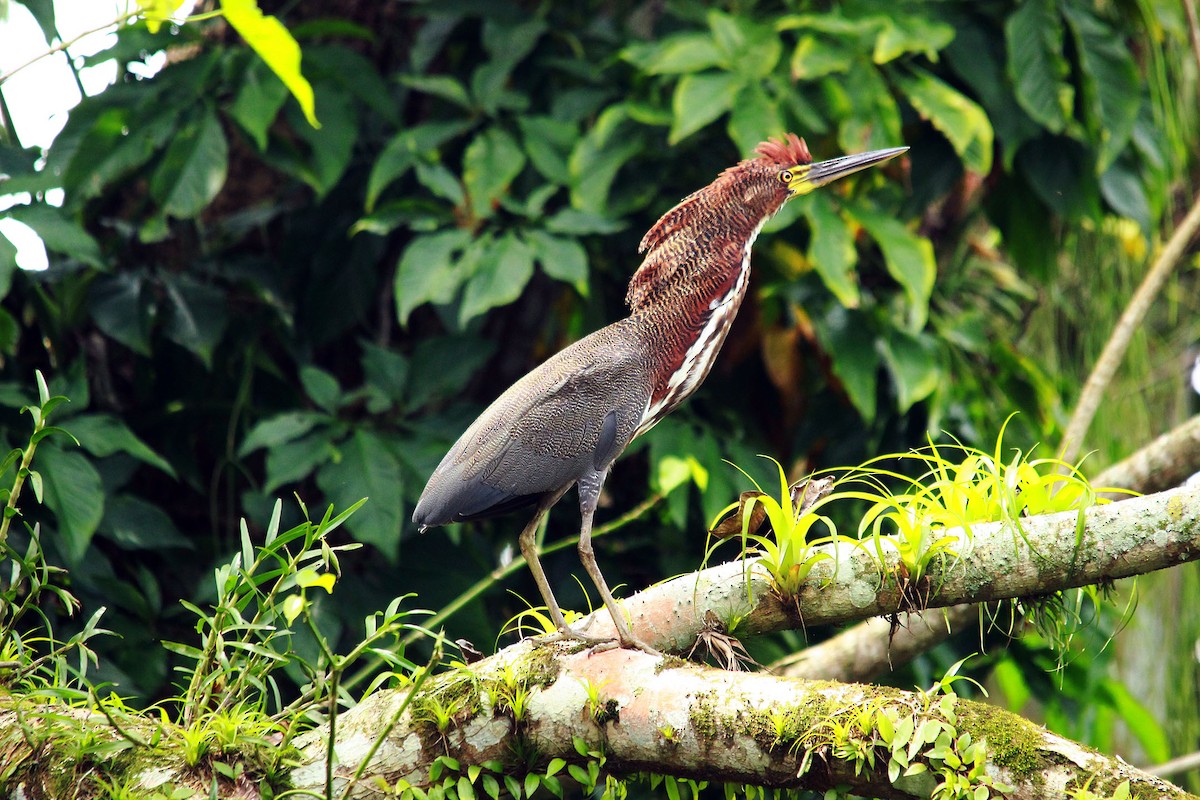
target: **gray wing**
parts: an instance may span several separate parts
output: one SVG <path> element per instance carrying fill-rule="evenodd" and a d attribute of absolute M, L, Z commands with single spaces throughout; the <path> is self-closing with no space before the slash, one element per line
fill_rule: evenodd
<path fill-rule="evenodd" d="M 651 388 L 647 366 L 639 348 L 630 344 L 617 323 L 571 345 L 519 380 L 486 409 L 451 448 L 429 480 L 414 512 L 413 522 L 426 527 L 490 516 L 535 503 L 548 495 L 571 485 L 587 472 L 606 468 L 629 444 L 647 406 Z"/>

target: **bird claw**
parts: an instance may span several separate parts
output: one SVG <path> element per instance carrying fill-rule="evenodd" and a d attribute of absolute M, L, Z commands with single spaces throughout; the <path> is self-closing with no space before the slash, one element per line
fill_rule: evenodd
<path fill-rule="evenodd" d="M 543 646 L 564 641 L 573 641 L 582 643 L 590 647 L 596 647 L 606 644 L 615 645 L 615 640 L 610 637 L 598 637 L 590 636 L 574 630 L 569 627 L 564 627 L 553 632 L 533 637 L 534 646 Z"/>
<path fill-rule="evenodd" d="M 572 641 L 581 643 L 591 649 L 594 654 L 618 648 L 640 651 L 656 657 L 664 657 L 662 653 L 633 636 L 622 636 L 618 638 L 590 636 L 575 630 L 569 627 L 565 627 L 553 632 L 533 637 L 533 643 L 536 648 L 563 641 Z"/>

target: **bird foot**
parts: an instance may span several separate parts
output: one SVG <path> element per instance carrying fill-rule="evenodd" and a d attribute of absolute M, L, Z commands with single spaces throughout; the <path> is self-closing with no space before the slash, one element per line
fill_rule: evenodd
<path fill-rule="evenodd" d="M 567 625 L 555 631 L 534 637 L 533 642 L 535 646 L 543 646 L 564 641 L 572 641 L 579 642 L 590 647 L 598 647 L 604 645 L 615 646 L 615 640 L 609 637 L 600 637 L 590 636 L 572 629 Z"/>

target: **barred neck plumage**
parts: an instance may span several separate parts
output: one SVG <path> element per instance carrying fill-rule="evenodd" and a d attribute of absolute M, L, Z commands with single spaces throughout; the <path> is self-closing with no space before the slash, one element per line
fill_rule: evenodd
<path fill-rule="evenodd" d="M 752 213 L 751 207 L 741 203 L 720 203 L 720 195 L 710 191 L 692 195 L 665 216 L 643 239 L 644 262 L 631 281 L 627 297 L 633 316 L 647 337 L 654 378 L 650 400 L 636 433 L 644 433 L 695 391 L 710 371 L 746 293 L 749 282 L 751 246 L 769 215 Z M 704 226 L 689 223 L 703 218 Z"/>

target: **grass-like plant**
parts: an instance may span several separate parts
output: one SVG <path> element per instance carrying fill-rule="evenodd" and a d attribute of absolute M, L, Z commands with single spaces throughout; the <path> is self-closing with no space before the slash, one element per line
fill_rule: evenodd
<path fill-rule="evenodd" d="M 743 493 L 740 499 L 721 510 L 710 527 L 710 533 L 722 529 L 722 520 L 732 519 L 744 553 L 753 552 L 759 557 L 755 563 L 765 568 L 777 593 L 786 598 L 795 596 L 815 566 L 822 561 L 832 559 L 830 553 L 815 549 L 822 544 L 835 545 L 846 538 L 839 536 L 833 520 L 819 511 L 833 496 L 821 497 L 810 503 L 806 502 L 804 490 L 806 485 L 790 484 L 782 465 L 771 459 L 776 467 L 780 485 L 778 498 L 766 493 L 752 477 L 735 465 L 755 486 L 755 491 Z M 810 535 L 819 525 L 825 533 L 811 540 Z M 769 523 L 769 531 L 763 531 L 762 523 Z M 719 542 L 708 549 L 710 555 Z"/>

